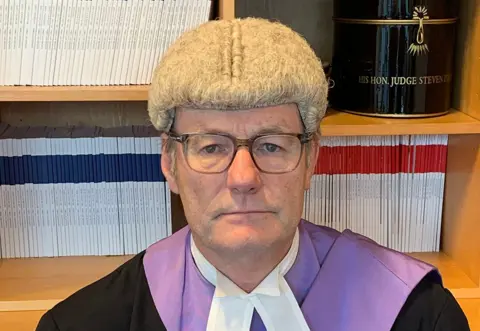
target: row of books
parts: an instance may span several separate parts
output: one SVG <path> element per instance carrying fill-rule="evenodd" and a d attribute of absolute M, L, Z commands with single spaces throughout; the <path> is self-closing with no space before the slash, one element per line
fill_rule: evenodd
<path fill-rule="evenodd" d="M 84 255 L 113 255 L 134 254 L 154 242 L 171 234 L 170 191 L 161 171 L 161 142 L 156 131 L 150 127 L 129 127 L 109 129 L 95 128 L 70 128 L 14 127 L 0 124 L 0 242 L 1 256 L 5 258 L 18 257 Z M 367 236 L 388 247 L 407 252 L 438 251 L 439 245 L 446 160 L 447 135 L 414 136 L 323 137 L 317 164 L 310 189 L 306 191 L 303 217 L 311 222 L 331 227 L 341 231 L 347 228 Z"/>
<path fill-rule="evenodd" d="M 160 170 L 161 142 L 152 127 L 130 127 L 110 129 L 90 128 L 19 128 L 3 125 L 0 129 L 0 249 L 2 258 L 95 255 L 116 255 L 135 254 L 154 242 L 171 234 L 170 191 Z"/>
<path fill-rule="evenodd" d="M 112 85 L 149 84 L 156 64 L 171 43 L 183 33 L 210 19 L 212 0 L 23 0 L 0 0 L 0 85 Z"/>
<path fill-rule="evenodd" d="M 341 231 L 347 228 L 364 235 L 390 248 L 405 252 L 439 252 L 447 152 L 448 135 L 409 135 L 404 136 L 332 137 L 323 138 L 317 165 L 310 190 L 305 195 L 304 218 L 314 223 L 331 227 Z"/>

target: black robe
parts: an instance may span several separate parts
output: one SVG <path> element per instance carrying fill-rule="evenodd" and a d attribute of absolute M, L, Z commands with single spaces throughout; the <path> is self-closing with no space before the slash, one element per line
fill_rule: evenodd
<path fill-rule="evenodd" d="M 166 330 L 155 307 L 149 289 L 143 265 L 143 257 L 146 251 L 143 251 L 106 276 L 78 291 L 45 313 L 39 322 L 36 331 L 159 331 Z M 461 308 L 450 292 L 437 282 L 435 277 L 426 276 L 412 292 L 397 318 L 392 331 L 470 331 L 467 320 Z M 388 300 L 388 293 L 383 293 L 384 300 Z"/>

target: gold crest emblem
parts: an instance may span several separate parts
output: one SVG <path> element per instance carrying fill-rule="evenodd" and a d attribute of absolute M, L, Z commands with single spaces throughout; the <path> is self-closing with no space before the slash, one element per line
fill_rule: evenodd
<path fill-rule="evenodd" d="M 416 6 L 414 9 L 413 19 L 419 21 L 419 27 L 417 32 L 416 41 L 411 44 L 408 51 L 410 53 L 413 55 L 418 55 L 423 54 L 429 52 L 428 45 L 424 41 L 424 21 L 429 19 L 427 7 L 423 6 Z"/>

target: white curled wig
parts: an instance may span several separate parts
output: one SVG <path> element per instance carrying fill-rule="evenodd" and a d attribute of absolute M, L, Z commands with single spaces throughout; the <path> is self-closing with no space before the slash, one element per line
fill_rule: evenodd
<path fill-rule="evenodd" d="M 320 134 L 320 122 L 326 113 L 327 103 L 328 83 L 321 62 L 305 39 L 290 28 L 280 23 L 258 18 L 209 21 L 181 35 L 167 50 L 155 69 L 149 94 L 148 109 L 150 120 L 155 128 L 161 132 L 168 132 L 173 124 L 176 108 L 179 107 L 230 111 L 293 103 L 297 105 L 306 132 Z"/>

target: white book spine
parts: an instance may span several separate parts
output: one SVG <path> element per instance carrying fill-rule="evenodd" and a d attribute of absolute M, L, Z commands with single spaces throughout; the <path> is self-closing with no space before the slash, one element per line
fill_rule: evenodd
<path fill-rule="evenodd" d="M 164 55 L 168 47 L 169 43 L 169 37 L 172 30 L 173 18 L 174 0 L 164 0 L 164 7 L 163 12 L 164 10 L 165 15 L 162 15 L 162 30 L 161 37 L 162 35 L 159 57 L 163 56 Z"/>
<path fill-rule="evenodd" d="M 196 0 L 195 2 L 196 5 L 194 15 L 194 26 L 196 27 L 200 25 L 203 21 L 203 9 L 205 5 L 205 1 L 203 0 Z"/>
<path fill-rule="evenodd" d="M 72 73 L 70 79 L 70 85 L 81 85 L 81 78 L 83 62 L 85 53 L 88 25 L 89 10 L 91 9 L 91 1 L 83 0 L 78 0 L 79 22 L 76 32 L 77 36 L 75 45 L 72 68 Z"/>
<path fill-rule="evenodd" d="M 20 74 L 19 85 L 27 85 L 31 84 L 30 78 L 31 74 L 33 57 L 33 46 L 34 24 L 34 17 L 35 13 L 33 0 L 25 0 L 25 5 L 26 7 L 24 19 L 24 37 L 22 49 L 20 69 Z M 0 45 L 0 54 L 2 51 Z M 1 14 L 1 9 L 0 10 L 0 16 Z M 2 5 L 0 4 L 0 9 Z M 1 16 L 0 19 L 1 22 Z M 1 41 L 1 35 L 0 38 Z"/>
<path fill-rule="evenodd" d="M 101 207 L 103 198 L 98 198 L 97 192 L 101 190 L 102 186 L 102 182 L 95 182 L 92 177 L 87 183 L 86 198 L 85 197 L 86 205 L 86 222 L 93 236 L 92 245 L 90 252 L 90 255 L 99 255 L 103 245 L 108 243 L 108 241 L 103 242 L 102 238 L 104 229 L 104 224 L 101 222 L 100 215 L 104 211 L 100 209 Z M 89 144 L 89 153 L 96 157 L 100 154 L 98 143 L 98 137 L 94 136 L 88 138 Z M 99 173 L 101 165 L 98 159 L 94 162 L 95 164 L 91 172 L 93 174 L 101 175 Z M 102 195 L 106 195 L 104 191 Z"/>
<path fill-rule="evenodd" d="M 181 7 L 180 0 L 173 0 L 172 17 L 172 19 L 171 24 L 172 24 L 170 32 L 168 36 L 168 40 L 167 47 L 170 47 L 179 34 L 181 30 L 180 21 L 180 15 Z"/>
<path fill-rule="evenodd" d="M 91 3 L 91 6 L 89 12 L 89 19 L 87 39 L 85 57 L 83 64 L 82 73 L 82 85 L 92 85 L 94 67 L 96 63 L 94 62 L 96 51 L 96 43 L 98 36 L 99 31 L 98 30 L 99 14 L 101 10 L 101 0 L 96 0 Z"/>
<path fill-rule="evenodd" d="M 102 85 L 110 85 L 111 74 L 115 58 L 115 49 L 117 41 L 119 36 L 118 34 L 120 15 L 121 17 L 121 4 L 118 0 L 114 0 L 109 2 L 109 19 L 110 25 L 108 31 L 108 41 L 106 55 L 104 61 L 102 75 Z"/>
<path fill-rule="evenodd" d="M 105 0 L 95 0 L 95 9 L 89 14 L 93 15 L 92 20 L 92 29 L 90 32 L 90 37 L 89 37 L 91 41 L 87 47 L 88 47 L 90 57 L 87 61 L 88 65 L 87 70 L 86 77 L 88 77 L 85 83 L 87 85 L 96 85 L 96 73 L 98 69 L 98 65 L 99 53 L 101 52 L 99 44 L 102 37 L 102 30 L 103 23 L 102 19 L 103 9 L 103 4 Z"/>
<path fill-rule="evenodd" d="M 61 60 L 61 48 L 63 47 L 63 43 L 62 39 L 64 34 L 65 7 L 68 0 L 49 0 L 48 13 L 46 17 L 48 26 L 45 31 L 44 57 L 45 57 L 44 61 L 45 65 L 44 70 L 44 75 L 42 76 L 43 84 L 50 86 L 57 85 L 58 79 L 58 66 Z"/>
<path fill-rule="evenodd" d="M 36 20 L 35 25 L 34 48 L 34 55 L 32 73 L 32 85 L 44 85 L 45 83 L 44 78 L 46 62 L 46 51 L 43 39 L 46 37 L 48 27 L 46 24 L 47 19 L 50 12 L 48 8 L 49 2 L 44 2 L 36 1 Z"/>
<path fill-rule="evenodd" d="M 119 177 L 120 174 L 119 169 L 119 165 L 115 163 L 116 157 L 115 160 L 112 160 L 110 171 L 114 173 L 115 182 L 110 183 L 110 187 L 109 185 L 111 200 L 109 201 L 110 209 L 110 223 L 112 228 L 113 238 L 115 238 L 114 245 L 114 252 L 119 255 L 124 253 L 124 234 L 122 230 L 122 221 L 121 210 L 119 204 L 120 199 L 119 192 L 120 188 Z M 116 138 L 109 138 L 107 142 L 107 146 L 109 153 L 118 154 L 119 150 L 118 139 Z"/>
<path fill-rule="evenodd" d="M 162 16 L 163 6 L 163 1 L 155 1 L 154 6 L 151 25 L 152 25 L 152 33 L 151 37 L 149 41 L 149 46 L 148 53 L 146 61 L 147 61 L 147 65 L 145 69 L 144 80 L 146 84 L 150 84 L 153 72 L 155 65 L 155 56 L 157 41 L 159 37 L 160 31 L 160 20 Z"/>
<path fill-rule="evenodd" d="M 14 235 L 15 231 L 13 221 L 13 202 L 11 198 L 12 192 L 12 185 L 3 185 L 4 202 L 6 206 L 6 210 L 5 214 L 6 222 L 5 246 L 5 251 L 3 256 L 6 258 L 10 258 L 15 257 L 14 242 Z"/>
<path fill-rule="evenodd" d="M 12 85 L 11 72 L 12 72 L 11 61 L 13 49 L 14 31 L 14 22 L 15 8 L 15 4 L 13 0 L 9 0 L 6 10 L 7 11 L 6 27 L 6 41 L 5 56 L 3 69 L 3 77 L 4 85 Z"/>
<path fill-rule="evenodd" d="M 136 84 L 134 77 L 136 77 L 136 73 L 135 64 L 138 63 L 138 46 L 139 42 L 138 41 L 140 37 L 141 21 L 142 17 L 143 5 L 147 0 L 137 0 L 135 7 L 135 18 L 133 24 L 134 24 L 130 42 L 129 47 L 129 57 L 127 71 L 126 84 Z"/>
<path fill-rule="evenodd" d="M 64 4 L 65 12 L 61 15 L 66 17 L 63 25 L 62 23 L 62 30 L 64 31 L 63 40 L 63 46 L 61 50 L 59 69 L 58 80 L 57 85 L 66 85 L 66 78 L 68 70 L 69 58 L 71 52 L 73 36 L 73 29 L 72 24 L 76 23 L 75 22 L 74 17 L 75 14 L 74 9 L 75 2 L 78 0 L 67 0 L 67 4 Z"/>
<path fill-rule="evenodd" d="M 119 13 L 118 18 L 115 24 L 114 31 L 113 51 L 111 68 L 108 74 L 108 81 L 110 85 L 116 85 L 119 83 L 116 77 L 119 75 L 120 68 L 119 65 L 121 56 L 122 48 L 125 38 L 125 29 L 127 14 L 127 1 L 116 1 L 116 9 Z"/>
<path fill-rule="evenodd" d="M 6 48 L 6 40 L 8 24 L 7 25 L 8 19 L 8 1 L 0 1 L 0 22 L 5 22 L 2 24 L 0 24 L 0 68 L 4 68 L 4 60 Z M 3 74 L 4 70 L 0 70 L 0 85 L 4 85 L 4 81 Z M 0 257 L 2 256 L 0 250 Z M 0 188 L 0 194 L 1 192 L 1 186 Z M 0 226 L 0 231 L 2 229 Z M 1 242 L 1 236 L 0 239 Z M 1 227 L 1 222 L 0 225 Z"/>
<path fill-rule="evenodd" d="M 189 30 L 193 29 L 195 27 L 194 24 L 194 14 L 200 4 L 199 0 L 185 0 L 184 3 L 186 14 L 186 29 Z"/>
<path fill-rule="evenodd" d="M 151 0 L 147 2 L 148 9 L 146 10 L 145 27 L 142 44 L 142 50 L 137 79 L 138 84 L 146 84 L 146 71 L 148 67 L 148 59 L 150 54 L 151 46 L 151 42 L 154 37 L 155 29 L 152 23 L 154 15 L 158 15 L 155 11 L 156 7 L 156 2 Z"/>
<path fill-rule="evenodd" d="M 29 203 L 28 202 L 29 197 L 28 197 L 25 184 L 23 181 L 22 177 L 24 177 L 22 173 L 24 170 L 22 165 L 18 164 L 16 171 L 17 178 L 16 183 L 16 188 L 17 196 L 16 198 L 18 217 L 15 221 L 19 223 L 21 229 L 20 244 L 22 252 L 21 257 L 30 257 L 31 255 L 29 241 L 29 237 L 30 229 L 31 225 L 29 220 L 26 215 Z M 22 158 L 25 154 L 23 148 L 23 140 L 19 137 L 15 137 L 15 150 L 19 151 Z"/>
<path fill-rule="evenodd" d="M 101 11 L 99 21 L 98 29 L 97 48 L 96 46 L 97 51 L 94 62 L 95 62 L 95 66 L 93 74 L 93 85 L 102 85 L 102 77 L 103 67 L 105 62 L 105 58 L 108 46 L 108 32 L 110 28 L 110 20 L 111 14 L 109 11 L 109 5 L 112 1 L 105 0 L 101 0 Z"/>
<path fill-rule="evenodd" d="M 53 85 L 61 85 L 61 66 L 64 60 L 67 35 L 67 21 L 69 13 L 69 4 L 71 0 L 64 0 L 60 3 L 57 3 L 57 6 L 60 6 L 60 16 L 58 20 L 58 41 L 55 48 L 49 48 L 48 51 L 52 55 L 49 55 L 49 62 L 52 61 L 54 70 L 53 71 L 54 76 L 53 81 Z"/>
<path fill-rule="evenodd" d="M 51 71 L 47 63 L 47 47 L 53 44 L 55 36 L 54 26 L 55 20 L 56 8 L 54 0 L 47 0 L 45 1 L 36 1 L 35 10 L 37 11 L 36 16 L 34 40 L 34 55 L 32 73 L 32 85 L 48 85 L 49 81 L 49 76 Z"/>
<path fill-rule="evenodd" d="M 105 189 L 105 183 L 102 174 L 103 165 L 104 161 L 99 158 L 102 152 L 101 137 L 95 136 L 91 138 L 93 146 L 93 153 L 97 159 L 95 162 L 96 166 L 95 172 L 97 180 L 100 176 L 99 180 L 91 183 L 89 195 L 89 200 L 93 207 L 88 214 L 91 219 L 92 227 L 94 227 L 96 234 L 96 245 L 94 255 L 104 255 L 104 252 L 108 252 L 109 243 L 110 239 L 107 234 L 108 226 L 104 220 L 105 214 L 105 198 L 107 193 Z"/>
<path fill-rule="evenodd" d="M 127 4 L 127 12 L 125 20 L 125 25 L 122 40 L 121 57 L 119 62 L 120 68 L 118 81 L 120 85 L 127 85 L 128 70 L 128 66 L 131 50 L 132 49 L 131 45 L 133 38 L 133 34 L 135 26 L 135 17 L 137 5 L 137 0 L 129 0 Z"/>
<path fill-rule="evenodd" d="M 69 33 L 70 37 L 69 45 L 67 53 L 67 61 L 64 79 L 64 85 L 73 85 L 73 75 L 75 71 L 75 62 L 77 51 L 77 47 L 79 43 L 81 37 L 82 21 L 82 2 L 79 0 L 74 0 L 72 4 L 72 11 L 70 29 Z"/>
<path fill-rule="evenodd" d="M 83 55 L 80 62 L 80 85 L 87 85 L 90 78 L 89 74 L 92 60 L 91 57 L 93 41 L 94 25 L 95 14 L 96 6 L 96 2 L 92 1 L 84 1 L 85 17 L 86 24 L 85 31 L 85 37 L 81 47 Z"/>
<path fill-rule="evenodd" d="M 6 186 L 7 188 L 6 182 L 2 182 L 0 186 L 0 258 L 5 258 L 6 250 L 7 250 L 6 246 L 7 240 L 7 228 L 8 224 L 7 219 L 7 210 L 8 206 L 6 203 Z M 4 158 L 6 155 L 6 151 L 5 153 L 6 148 L 5 144 L 6 140 L 0 137 L 0 157 Z M 0 178 L 6 181 L 7 176 L 6 175 L 6 171 L 5 167 L 0 168 Z"/>
<path fill-rule="evenodd" d="M 158 21 L 156 23 L 158 26 L 157 36 L 156 36 L 153 47 L 154 49 L 153 55 L 153 59 L 149 71 L 149 81 L 151 81 L 153 75 L 154 69 L 159 61 L 160 58 L 163 53 L 163 43 L 165 39 L 165 26 L 168 15 L 168 10 L 169 6 L 167 0 L 163 0 L 160 2 L 161 10 L 161 16 L 159 11 Z"/>
<path fill-rule="evenodd" d="M 11 180 L 9 180 L 10 184 L 4 186 L 4 191 L 5 195 L 4 202 L 7 207 L 6 211 L 7 233 L 5 238 L 7 242 L 5 256 L 7 258 L 15 257 L 15 233 L 14 212 L 14 201 L 12 201 L 12 198 L 14 186 L 11 184 Z M 9 157 L 13 156 L 11 147 L 12 143 L 10 138 L 4 140 L 4 148 L 5 156 Z M 10 178 L 12 177 L 11 173 L 13 169 L 9 168 L 6 175 Z"/>
<path fill-rule="evenodd" d="M 24 32 L 25 24 L 25 1 L 20 0 L 16 0 L 15 11 L 16 11 L 15 18 L 15 25 L 14 36 L 15 34 L 13 56 L 11 64 L 12 68 L 11 74 L 12 72 L 11 83 L 18 86 L 21 75 L 21 62 L 23 43 Z"/>

